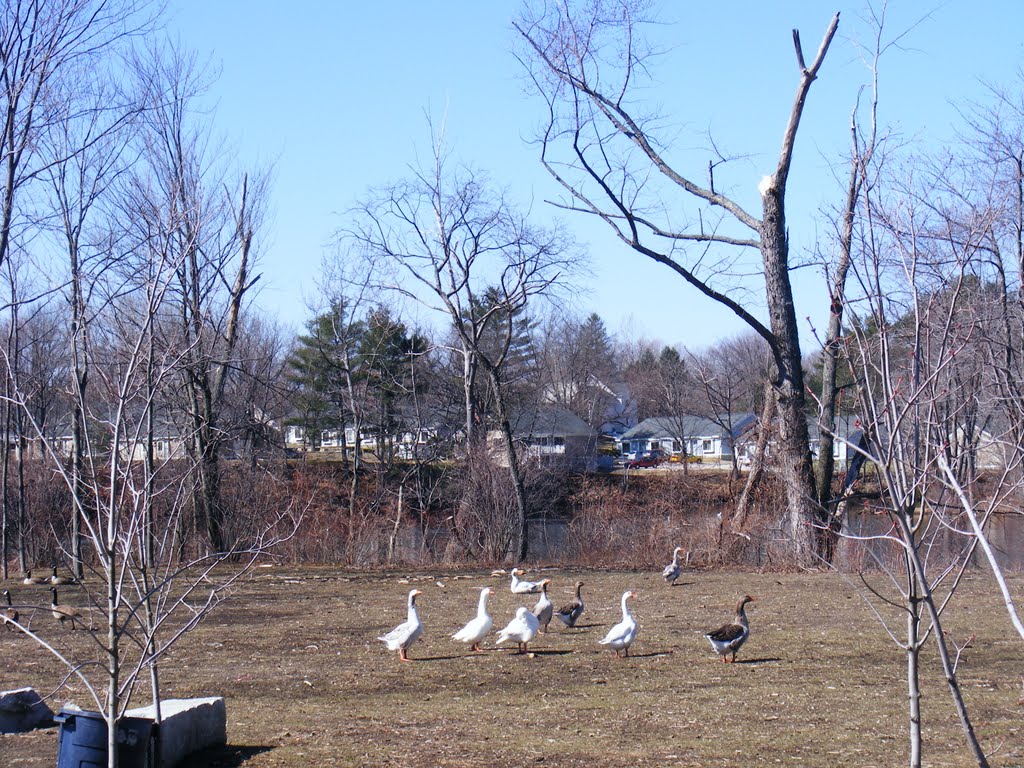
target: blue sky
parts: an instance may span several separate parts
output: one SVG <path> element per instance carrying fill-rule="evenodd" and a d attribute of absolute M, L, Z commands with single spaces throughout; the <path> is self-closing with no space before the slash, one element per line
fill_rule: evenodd
<path fill-rule="evenodd" d="M 216 107 L 214 131 L 236 145 L 241 163 L 274 165 L 270 223 L 263 246 L 261 307 L 298 330 L 309 316 L 324 251 L 348 210 L 370 187 L 398 179 L 431 150 L 426 114 L 445 120 L 448 142 L 460 160 L 480 168 L 543 221 L 559 214 L 544 202 L 557 193 L 526 140 L 540 118 L 539 103 L 525 92 L 511 22 L 520 4 L 514 0 L 374 3 L 322 0 L 288 4 L 273 0 L 168 0 L 168 31 L 220 70 L 209 96 Z M 790 30 L 799 28 L 806 57 L 810 60 L 835 10 L 842 13 L 839 33 L 808 101 L 788 191 L 790 240 L 798 255 L 828 231 L 818 209 L 841 199 L 835 177 L 846 175 L 840 163 L 849 143 L 849 116 L 859 87 L 868 77 L 856 45 L 869 39 L 861 2 L 665 2 L 660 13 L 662 42 L 672 47 L 655 68 L 650 97 L 668 117 L 666 133 L 681 150 L 701 146 L 709 131 L 720 145 L 748 157 L 735 174 L 733 194 L 758 214 L 756 184 L 773 167 L 798 80 Z M 1016 0 L 891 3 L 887 29 L 891 36 L 919 22 L 881 62 L 881 121 L 925 149 L 951 141 L 959 107 L 984 99 L 981 80 L 1017 88 L 1024 59 L 1024 4 Z M 567 215 L 567 223 L 590 253 L 592 277 L 578 301 L 580 312 L 598 311 L 612 332 L 700 348 L 744 330 L 741 324 L 663 269 L 624 249 L 603 230 Z M 828 303 L 818 270 L 807 268 L 797 273 L 798 309 L 809 341 L 811 324 L 824 327 Z"/>

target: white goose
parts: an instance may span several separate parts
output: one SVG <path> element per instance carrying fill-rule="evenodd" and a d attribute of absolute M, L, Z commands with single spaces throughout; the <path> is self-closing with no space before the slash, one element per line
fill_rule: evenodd
<path fill-rule="evenodd" d="M 679 553 L 684 549 L 681 547 L 676 547 L 673 554 L 673 558 L 670 564 L 665 567 L 662 574 L 665 579 L 670 585 L 674 586 L 681 573 L 681 567 L 679 561 Z"/>
<path fill-rule="evenodd" d="M 418 615 L 416 605 L 416 597 L 423 593 L 417 589 L 409 591 L 407 620 L 386 634 L 376 638 L 385 643 L 389 650 L 399 650 L 400 661 L 409 661 L 408 654 L 408 648 L 423 634 L 423 627 Z"/>
<path fill-rule="evenodd" d="M 536 617 L 524 606 L 517 609 L 516 615 L 504 629 L 499 630 L 497 645 L 507 640 L 514 641 L 518 644 L 520 654 L 528 651 L 528 644 L 537 634 L 539 627 L 539 623 Z"/>
<path fill-rule="evenodd" d="M 551 620 L 553 613 L 553 604 L 550 600 L 547 593 L 547 589 L 551 579 L 545 579 L 540 582 L 541 590 L 541 596 L 532 611 L 533 615 L 538 619 L 540 633 L 546 634 L 548 626 Z"/>
<path fill-rule="evenodd" d="M 621 598 L 621 605 L 623 617 L 621 621 L 610 629 L 606 636 L 598 643 L 608 646 L 613 649 L 618 657 L 621 650 L 628 658 L 629 648 L 636 637 L 638 630 L 637 623 L 629 611 L 627 604 L 628 599 L 636 597 L 636 593 L 632 591 L 626 591 Z"/>
<path fill-rule="evenodd" d="M 480 593 L 477 615 L 460 630 L 451 636 L 455 640 L 471 644 L 471 651 L 481 652 L 480 643 L 492 628 L 493 621 L 487 610 L 487 604 L 488 596 L 494 593 L 490 587 L 484 587 Z"/>
<path fill-rule="evenodd" d="M 511 581 L 510 588 L 511 592 L 517 594 L 536 593 L 541 591 L 540 583 L 525 581 L 518 577 L 525 572 L 522 569 L 516 568 L 511 571 Z"/>

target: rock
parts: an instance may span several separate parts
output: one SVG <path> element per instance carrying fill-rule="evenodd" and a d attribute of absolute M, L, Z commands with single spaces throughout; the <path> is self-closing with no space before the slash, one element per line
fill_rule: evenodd
<path fill-rule="evenodd" d="M 42 727 L 49 727 L 54 725 L 53 718 L 54 714 L 32 687 L 0 692 L 0 733 L 19 733 Z"/>
<path fill-rule="evenodd" d="M 181 763 L 189 754 L 202 750 L 227 744 L 225 703 L 222 697 L 165 700 L 160 703 L 162 720 L 159 727 L 159 735 L 161 754 L 161 768 L 170 768 Z M 125 714 L 130 717 L 155 719 L 155 710 L 153 705 L 129 710 Z"/>

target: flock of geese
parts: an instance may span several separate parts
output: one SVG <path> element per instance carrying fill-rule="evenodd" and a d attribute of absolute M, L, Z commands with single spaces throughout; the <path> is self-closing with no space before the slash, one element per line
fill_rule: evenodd
<path fill-rule="evenodd" d="M 576 582 L 574 598 L 556 611 L 548 595 L 549 579 L 533 582 L 521 579 L 524 570 L 516 568 L 511 571 L 510 591 L 514 594 L 540 594 L 539 598 L 532 610 L 521 605 L 508 624 L 496 632 L 496 646 L 509 641 L 516 643 L 519 653 L 529 653 L 529 644 L 539 634 L 545 634 L 552 619 L 556 618 L 569 629 L 575 627 L 585 609 L 582 593 L 583 582 Z M 724 662 L 735 661 L 737 652 L 749 636 L 750 630 L 744 607 L 754 599 L 745 595 L 738 603 L 734 620 L 704 635 Z M 416 599 L 423 592 L 413 588 L 407 595 L 407 620 L 379 638 L 391 651 L 398 651 L 400 660 L 409 661 L 408 650 L 423 635 L 423 625 L 418 615 Z M 51 585 L 51 615 L 62 625 L 69 624 L 71 629 L 93 625 L 78 608 L 59 604 L 57 586 L 78 584 L 73 577 L 59 575 L 56 565 L 50 577 L 37 577 L 27 570 L 23 583 L 27 585 Z M 453 640 L 468 644 L 473 652 L 482 652 L 481 644 L 492 631 L 493 619 L 488 610 L 488 598 L 495 593 L 490 586 L 481 588 L 475 616 L 451 636 Z M 628 657 L 630 647 L 638 634 L 638 624 L 629 609 L 628 601 L 636 597 L 636 593 L 630 590 L 623 593 L 621 599 L 621 618 L 598 643 L 614 651 L 617 657 Z M 0 619 L 9 629 L 19 621 L 19 612 L 13 605 L 9 590 L 3 589 L 4 604 L 0 606 Z M 671 561 L 661 574 L 668 584 L 674 585 L 681 573 L 679 558 L 682 547 L 676 547 Z"/>
<path fill-rule="evenodd" d="M 52 575 L 48 577 L 33 576 L 31 569 L 26 571 L 22 583 L 28 586 L 50 585 L 51 599 L 50 611 L 52 616 L 63 627 L 67 625 L 73 630 L 80 626 L 92 630 L 93 624 L 91 617 L 87 617 L 81 610 L 75 607 L 60 604 L 57 587 L 67 585 L 78 585 L 78 580 L 70 576 L 58 574 L 58 570 L 55 565 L 52 570 Z M 19 621 L 20 615 L 18 610 L 13 604 L 10 592 L 7 588 L 2 591 L 4 603 L 0 608 L 0 623 L 4 623 L 9 630 L 14 629 L 14 625 Z"/>
<path fill-rule="evenodd" d="M 528 653 L 530 642 L 539 634 L 545 634 L 552 617 L 557 618 L 567 627 L 574 628 L 585 608 L 582 596 L 583 582 L 576 582 L 574 598 L 556 612 L 547 594 L 550 578 L 533 583 L 520 578 L 525 572 L 516 567 L 511 572 L 510 591 L 514 594 L 541 594 L 533 610 L 521 605 L 509 623 L 497 632 L 496 646 L 506 642 L 516 642 L 519 653 Z M 740 598 L 733 621 L 704 634 L 723 662 L 735 662 L 737 652 L 749 636 L 750 628 L 744 607 L 755 599 L 748 595 Z M 400 661 L 409 661 L 408 650 L 423 635 L 423 625 L 418 614 L 416 599 L 423 591 L 412 588 L 407 597 L 407 620 L 379 638 L 391 651 L 398 651 Z M 493 629 L 493 619 L 488 610 L 487 602 L 494 591 L 490 586 L 481 588 L 475 616 L 451 636 L 453 640 L 468 644 L 473 652 L 482 652 L 481 644 Z M 614 651 L 617 657 L 628 657 L 630 647 L 638 634 L 638 624 L 628 608 L 628 601 L 637 595 L 632 590 L 623 593 L 621 600 L 622 619 L 598 642 Z M 672 560 L 661 573 L 668 584 L 674 585 L 681 573 L 679 554 L 683 548 L 676 547 Z"/>

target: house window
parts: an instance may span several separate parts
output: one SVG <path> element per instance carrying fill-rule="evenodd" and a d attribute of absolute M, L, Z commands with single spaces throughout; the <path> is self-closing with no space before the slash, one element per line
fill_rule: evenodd
<path fill-rule="evenodd" d="M 713 452 L 713 441 L 710 439 L 702 439 L 702 452 L 705 454 L 709 454 Z"/>
<path fill-rule="evenodd" d="M 672 452 L 676 453 L 680 452 L 681 448 L 681 441 L 677 439 L 674 439 L 672 445 Z"/>
<path fill-rule="evenodd" d="M 652 440 L 649 444 L 649 450 L 656 450 L 661 448 L 661 443 L 657 440 Z"/>
<path fill-rule="evenodd" d="M 555 446 L 564 446 L 565 442 L 565 438 L 562 436 L 552 436 L 552 444 Z"/>

